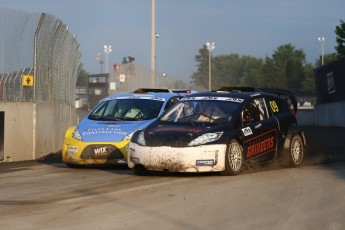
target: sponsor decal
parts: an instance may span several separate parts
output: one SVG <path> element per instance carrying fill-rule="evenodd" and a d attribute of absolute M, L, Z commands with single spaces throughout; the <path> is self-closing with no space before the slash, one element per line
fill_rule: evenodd
<path fill-rule="evenodd" d="M 128 135 L 128 132 L 126 131 L 121 130 L 123 129 L 112 127 L 107 127 L 105 128 L 94 128 L 88 129 L 82 133 L 83 136 L 94 135 L 107 134 L 124 135 L 124 136 Z"/>
<path fill-rule="evenodd" d="M 209 159 L 207 160 L 196 160 L 196 166 L 212 166 L 214 165 L 214 161 L 213 159 Z"/>
<path fill-rule="evenodd" d="M 69 152 L 78 152 L 78 146 L 67 146 L 68 153 Z"/>
<path fill-rule="evenodd" d="M 242 103 L 244 100 L 245 99 L 235 98 L 228 98 L 227 102 L 228 101 L 239 103 Z"/>
<path fill-rule="evenodd" d="M 246 127 L 241 129 L 244 135 L 244 136 L 248 136 L 253 134 L 251 128 L 250 127 Z"/>
<path fill-rule="evenodd" d="M 94 151 L 95 156 L 98 156 L 103 155 L 107 153 L 107 148 L 105 147 L 101 147 L 99 148 L 95 148 Z"/>
<path fill-rule="evenodd" d="M 327 84 L 328 94 L 331 94 L 336 92 L 334 79 L 334 75 L 333 72 L 329 72 L 328 74 L 327 72 Z"/>
<path fill-rule="evenodd" d="M 70 158 L 74 158 L 76 155 L 78 151 L 78 146 L 67 146 L 67 157 Z"/>
<path fill-rule="evenodd" d="M 198 100 L 212 100 L 227 101 L 239 103 L 241 103 L 245 100 L 240 98 L 224 97 L 215 97 L 207 96 L 209 97 L 205 96 L 207 97 L 194 97 L 182 98 L 181 101 Z"/>
<path fill-rule="evenodd" d="M 113 99 L 141 99 L 152 100 L 165 101 L 165 99 L 163 98 L 156 97 L 140 96 L 125 96 L 121 97 L 116 97 Z"/>
<path fill-rule="evenodd" d="M 272 129 L 274 130 L 269 131 L 258 136 L 254 138 L 252 138 L 244 142 L 248 144 L 247 152 L 247 156 L 248 158 L 253 157 L 259 155 L 265 154 L 274 150 L 275 150 L 276 144 L 276 129 Z"/>
<path fill-rule="evenodd" d="M 261 122 L 259 125 L 258 123 L 255 127 L 255 129 L 257 129 L 263 126 L 262 125 Z"/>

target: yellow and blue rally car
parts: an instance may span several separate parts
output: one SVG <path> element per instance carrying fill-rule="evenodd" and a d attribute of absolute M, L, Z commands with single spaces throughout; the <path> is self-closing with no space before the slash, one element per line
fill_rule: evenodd
<path fill-rule="evenodd" d="M 162 89 L 139 89 L 130 93 L 121 93 L 110 96 L 100 101 L 88 115 L 76 126 L 72 126 L 66 131 L 62 151 L 62 160 L 68 167 L 74 167 L 84 165 L 89 165 L 110 164 L 114 165 L 121 164 L 126 164 L 126 147 L 135 131 L 142 129 L 151 123 L 166 110 L 182 97 L 179 93 L 171 93 L 171 91 Z"/>

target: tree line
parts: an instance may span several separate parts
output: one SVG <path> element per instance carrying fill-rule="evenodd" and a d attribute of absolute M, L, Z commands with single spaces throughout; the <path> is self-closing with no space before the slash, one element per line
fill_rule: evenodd
<path fill-rule="evenodd" d="M 212 57 L 211 61 L 212 81 L 212 89 L 217 89 L 224 86 L 246 86 L 270 88 L 285 88 L 290 90 L 298 96 L 315 96 L 315 84 L 314 69 L 321 66 L 321 57 L 312 64 L 306 62 L 306 55 L 302 49 L 297 49 L 293 44 L 283 44 L 276 48 L 272 55 L 264 58 L 258 58 L 247 55 L 243 56 L 236 54 L 221 55 Z M 191 88 L 202 91 L 208 89 L 209 79 L 209 52 L 205 44 L 199 51 L 195 58 L 197 70 L 191 75 L 191 82 L 187 83 L 181 80 L 174 81 L 170 88 Z M 345 55 L 345 21 L 340 20 L 340 25 L 336 26 L 335 32 L 337 46 L 335 47 L 336 53 L 324 54 L 324 63 L 326 64 L 340 57 Z M 88 73 L 82 67 L 76 85 L 78 86 L 88 86 Z"/>
<path fill-rule="evenodd" d="M 236 54 L 221 55 L 212 57 L 211 62 L 211 75 L 212 89 L 217 89 L 223 86 L 245 86 L 277 88 L 285 88 L 290 90 L 297 95 L 306 96 L 315 95 L 315 86 L 314 69 L 321 66 L 321 58 L 317 60 L 312 64 L 306 62 L 306 55 L 302 49 L 297 49 L 293 44 L 283 44 L 276 48 L 272 55 L 264 58 L 258 58 L 247 55 L 243 56 Z M 199 51 L 195 58 L 197 69 L 191 77 L 191 84 L 200 89 L 208 89 L 209 81 L 209 51 L 205 44 Z M 336 27 L 335 32 L 337 36 L 337 45 L 335 48 L 336 52 L 324 55 L 324 63 L 326 64 L 340 57 L 345 55 L 345 22 L 340 19 L 340 25 Z"/>

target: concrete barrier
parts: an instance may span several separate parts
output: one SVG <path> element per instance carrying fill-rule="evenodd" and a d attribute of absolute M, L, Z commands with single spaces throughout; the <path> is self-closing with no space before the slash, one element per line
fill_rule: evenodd
<path fill-rule="evenodd" d="M 330 103 L 324 104 L 316 104 L 314 109 L 315 111 L 315 124 L 319 126 L 332 126 L 345 127 L 345 102 L 343 101 L 341 102 Z"/>
<path fill-rule="evenodd" d="M 56 152 L 62 148 L 64 134 L 68 127 L 77 123 L 77 116 L 75 110 L 75 108 L 65 103 L 55 102 L 41 102 L 37 103 L 25 102 L 6 102 L 4 103 L 0 103 L 0 110 L 4 115 L 4 127 L 0 127 L 4 130 L 3 150 L 0 156 L 0 163 L 9 162 L 14 162 L 31 160 L 35 160 Z"/>
<path fill-rule="evenodd" d="M 302 107 L 298 109 L 297 114 L 297 121 L 299 125 L 315 125 L 314 110 L 314 109 L 310 107 L 311 108 L 304 108 Z"/>

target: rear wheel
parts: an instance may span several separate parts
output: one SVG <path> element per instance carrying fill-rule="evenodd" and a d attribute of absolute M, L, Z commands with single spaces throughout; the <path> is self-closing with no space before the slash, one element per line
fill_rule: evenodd
<path fill-rule="evenodd" d="M 242 168 L 243 164 L 243 148 L 240 143 L 236 140 L 231 140 L 230 144 L 228 145 L 227 150 L 225 157 L 225 169 L 222 173 L 222 175 L 230 176 L 237 175 L 239 174 Z"/>
<path fill-rule="evenodd" d="M 300 135 L 296 134 L 291 138 L 289 149 L 288 149 L 284 151 L 283 160 L 284 166 L 291 167 L 296 167 L 302 164 L 304 157 L 304 148 L 303 141 Z"/>

